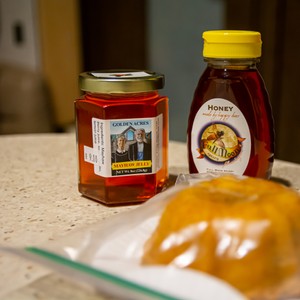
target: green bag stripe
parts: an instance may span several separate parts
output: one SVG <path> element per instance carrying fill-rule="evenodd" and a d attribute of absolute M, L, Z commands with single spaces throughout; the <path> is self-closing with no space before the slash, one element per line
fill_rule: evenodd
<path fill-rule="evenodd" d="M 79 262 L 72 261 L 64 257 L 48 251 L 39 248 L 33 247 L 28 247 L 24 250 L 36 254 L 56 263 L 75 269 L 88 274 L 92 276 L 97 277 L 115 284 L 133 290 L 151 296 L 156 298 L 154 299 L 169 300 L 179 300 L 179 299 L 160 292 L 131 281 L 109 273 L 108 272 L 99 270 L 92 267 Z"/>

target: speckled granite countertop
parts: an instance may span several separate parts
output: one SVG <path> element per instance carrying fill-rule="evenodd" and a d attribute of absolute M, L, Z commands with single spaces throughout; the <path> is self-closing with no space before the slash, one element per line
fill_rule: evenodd
<path fill-rule="evenodd" d="M 114 214 L 130 210 L 133 206 L 119 207 L 107 207 L 81 196 L 77 190 L 76 149 L 74 134 L 39 134 L 35 135 L 13 135 L 0 137 L 0 230 L 0 246 L 22 247 L 30 245 L 40 245 L 50 240 L 60 238 L 75 230 L 103 220 Z M 91 290 L 84 289 L 67 281 L 43 267 L 7 254 L 0 253 L 0 300 L 17 299 L 105 299 Z M 288 182 L 298 190 L 300 189 L 300 165 L 276 160 L 273 171 L 273 177 L 278 180 Z M 169 153 L 169 168 L 170 174 L 174 175 L 187 172 L 187 162 L 186 147 L 184 143 L 170 142 Z"/>

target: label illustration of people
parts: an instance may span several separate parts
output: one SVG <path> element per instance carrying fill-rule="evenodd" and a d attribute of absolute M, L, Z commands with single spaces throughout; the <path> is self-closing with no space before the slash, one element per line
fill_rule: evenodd
<path fill-rule="evenodd" d="M 128 161 L 130 160 L 128 154 L 129 154 L 127 149 L 126 148 L 126 142 L 127 140 L 125 136 L 121 134 L 121 135 L 118 136 L 116 140 L 116 150 L 113 154 L 112 152 L 112 162 L 123 162 Z"/>
<path fill-rule="evenodd" d="M 129 154 L 130 160 L 134 161 L 137 160 L 151 160 L 151 144 L 147 143 L 147 142 L 145 134 L 145 129 L 141 128 L 142 129 L 137 129 L 135 132 L 135 136 L 136 142 L 130 145 L 129 150 Z"/>
<path fill-rule="evenodd" d="M 143 119 L 141 120 L 125 120 L 111 121 L 110 124 L 111 148 L 111 168 L 112 176 L 147 174 L 152 173 L 152 119 Z M 144 127 L 137 127 L 142 125 Z"/>

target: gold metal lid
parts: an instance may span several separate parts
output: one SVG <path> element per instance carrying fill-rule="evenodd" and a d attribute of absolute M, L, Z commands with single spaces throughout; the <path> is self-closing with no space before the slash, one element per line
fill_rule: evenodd
<path fill-rule="evenodd" d="M 163 88 L 164 84 L 164 75 L 148 71 L 132 70 L 99 70 L 101 71 L 85 72 L 80 74 L 79 79 L 79 83 L 80 89 L 87 92 L 96 93 L 131 93 L 152 91 L 157 90 Z"/>

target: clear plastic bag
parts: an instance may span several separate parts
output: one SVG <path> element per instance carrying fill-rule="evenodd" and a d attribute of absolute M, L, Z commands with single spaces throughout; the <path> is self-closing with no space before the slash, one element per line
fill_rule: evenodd
<path fill-rule="evenodd" d="M 239 289 L 252 299 L 283 299 L 299 295 L 297 289 L 299 285 L 299 246 L 300 242 L 298 222 L 300 211 L 300 199 L 298 194 L 290 189 L 268 182 L 268 187 L 273 189 L 265 192 L 266 200 L 262 203 L 257 200 L 264 181 L 251 179 L 253 187 L 244 184 L 248 178 L 230 176 L 227 182 L 217 181 L 224 178 L 214 174 L 206 175 L 179 175 L 175 186 L 154 197 L 147 202 L 130 211 L 115 216 L 102 223 L 90 227 L 39 248 L 27 248 L 25 252 L 15 249 L 6 250 L 46 264 L 57 271 L 67 273 L 73 278 L 79 278 L 104 291 L 125 299 L 218 299 L 222 294 L 222 299 L 246 299 L 244 295 L 235 288 Z M 228 275 L 235 274 L 241 282 L 249 280 L 251 285 L 235 285 Z M 166 231 L 157 245 L 153 241 L 153 236 L 160 235 L 161 225 Z M 249 206 L 241 207 L 243 202 L 254 203 L 253 207 Z M 275 246 L 284 253 L 271 252 Z M 274 279 L 272 273 L 284 271 Z M 272 200 L 279 203 L 277 208 L 271 205 Z M 263 284 L 259 284 L 255 277 L 258 277 Z M 212 199 L 207 191 L 215 195 Z M 264 276 L 270 276 L 269 280 L 264 280 Z M 280 247 L 281 237 L 284 247 Z M 175 210 L 170 213 L 170 207 Z M 186 212 L 190 214 L 183 218 Z M 273 234 L 273 224 L 276 228 Z M 283 195 L 286 199 L 280 200 Z M 179 205 L 173 205 L 177 201 Z"/>
<path fill-rule="evenodd" d="M 226 281 L 253 299 L 282 299 L 288 297 L 299 296 L 300 244 L 300 197 L 298 193 L 277 183 L 260 179 L 229 176 L 221 176 L 178 192 L 167 205 L 162 215 L 158 226 L 144 246 L 143 264 L 158 264 L 171 265 L 181 268 L 188 268 L 208 273 Z M 197 175 L 185 175 L 183 182 L 192 183 L 197 180 Z"/>

